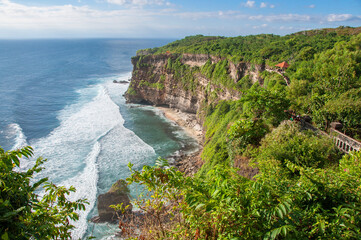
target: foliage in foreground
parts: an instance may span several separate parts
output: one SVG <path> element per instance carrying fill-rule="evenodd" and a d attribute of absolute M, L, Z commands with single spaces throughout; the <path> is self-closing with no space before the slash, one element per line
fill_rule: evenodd
<path fill-rule="evenodd" d="M 143 230 L 138 239 L 361 239 L 361 233 L 361 153 L 354 152 L 344 156 L 337 167 L 317 168 L 298 165 L 286 160 L 284 163 L 273 159 L 265 160 L 260 166 L 261 173 L 252 181 L 237 174 L 237 170 L 221 165 L 217 165 L 202 178 L 194 178 L 186 177 L 174 168 L 164 168 L 158 165 L 153 167 L 145 166 L 142 171 L 134 171 L 130 165 L 132 176 L 127 180 L 131 183 L 135 182 L 145 185 L 152 195 L 148 201 L 138 201 L 139 205 L 148 212 L 159 216 L 159 221 L 155 221 L 153 225 Z"/>
<path fill-rule="evenodd" d="M 68 189 L 62 186 L 57 186 L 52 183 L 47 182 L 47 177 L 35 182 L 33 179 L 34 174 L 38 173 L 42 170 L 41 165 L 46 159 L 38 158 L 34 166 L 28 170 L 24 172 L 19 171 L 16 167 L 20 167 L 20 160 L 22 157 L 29 158 L 33 155 L 33 149 L 30 147 L 25 147 L 21 149 L 5 152 L 0 146 L 0 237 L 2 240 L 15 239 L 71 239 L 71 230 L 75 227 L 68 221 L 73 220 L 78 220 L 79 216 L 76 211 L 85 209 L 86 200 L 80 199 L 74 202 L 68 200 L 67 197 L 71 192 L 75 192 L 75 188 L 71 187 Z M 45 192 L 41 198 L 38 194 L 41 185 Z"/>

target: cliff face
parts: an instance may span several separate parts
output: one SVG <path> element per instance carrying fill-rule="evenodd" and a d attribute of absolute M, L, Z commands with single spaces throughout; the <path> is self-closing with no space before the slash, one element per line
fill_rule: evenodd
<path fill-rule="evenodd" d="M 174 57 L 165 55 L 149 55 L 145 56 L 137 56 L 132 59 L 133 69 L 132 79 L 128 90 L 125 96 L 126 96 L 127 102 L 149 104 L 163 106 L 174 107 L 186 112 L 196 113 L 200 103 L 203 99 L 203 96 L 200 92 L 195 94 L 180 87 L 178 82 L 173 79 L 174 73 L 170 71 L 167 68 L 168 59 Z"/>
<path fill-rule="evenodd" d="M 239 99 L 241 92 L 232 87 L 222 85 L 216 79 L 208 78 L 201 68 L 206 64 L 215 66 L 218 62 L 226 60 L 221 58 L 204 54 L 185 54 L 181 55 L 169 54 L 162 54 L 158 55 L 147 55 L 132 57 L 133 71 L 132 79 L 128 90 L 125 95 L 128 103 L 139 103 L 170 107 L 179 109 L 184 112 L 195 113 L 205 104 L 222 100 Z M 262 84 L 262 80 L 259 75 L 260 72 L 265 70 L 265 66 L 259 65 L 254 65 L 242 62 L 237 64 L 231 62 L 227 62 L 226 68 L 230 84 L 234 87 L 244 76 L 248 75 L 250 80 L 254 83 L 258 81 Z"/>

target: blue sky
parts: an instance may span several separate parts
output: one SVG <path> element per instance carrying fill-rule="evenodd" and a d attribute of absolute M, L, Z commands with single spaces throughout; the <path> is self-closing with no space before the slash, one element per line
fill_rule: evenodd
<path fill-rule="evenodd" d="M 361 25 L 361 0 L 299 0 L 295 1 L 263 0 L 135 0 L 0 0 L 0 38 L 127 38 L 181 38 L 185 36 L 199 34 L 210 35 L 233 36 L 266 33 L 270 33 L 282 35 L 309 29 L 348 26 L 356 27 Z"/>

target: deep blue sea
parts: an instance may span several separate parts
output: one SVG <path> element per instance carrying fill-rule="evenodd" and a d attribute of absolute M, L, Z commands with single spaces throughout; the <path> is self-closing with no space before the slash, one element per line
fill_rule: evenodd
<path fill-rule="evenodd" d="M 6 150 L 15 149 L 29 144 L 34 148 L 36 157 L 41 156 L 49 160 L 44 164 L 45 169 L 36 178 L 47 176 L 54 184 L 76 187 L 77 192 L 69 197 L 76 199 L 82 197 L 87 198 L 90 203 L 85 212 L 81 212 L 80 218 L 73 233 L 73 239 L 83 238 L 92 234 L 99 239 L 113 239 L 117 227 L 107 224 L 91 224 L 88 220 L 97 214 L 96 201 L 98 195 L 107 191 L 115 181 L 130 176 L 126 165 L 131 162 L 139 169 L 145 164 L 153 164 L 158 156 L 166 157 L 182 149 L 192 151 L 197 148 L 196 141 L 188 136 L 177 126 L 168 120 L 154 107 L 126 104 L 123 95 L 129 85 L 123 84 L 115 84 L 112 80 L 128 80 L 131 76 L 132 66 L 130 60 L 139 49 L 161 46 L 172 40 L 108 39 L 82 39 L 80 40 L 0 40 L 0 146 Z M 34 159 L 21 161 L 21 169 L 29 168 L 34 163 Z M 136 197 L 137 189 L 131 186 L 131 196 Z"/>

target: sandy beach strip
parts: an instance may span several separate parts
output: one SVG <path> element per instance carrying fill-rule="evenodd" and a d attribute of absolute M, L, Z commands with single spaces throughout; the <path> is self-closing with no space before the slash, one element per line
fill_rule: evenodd
<path fill-rule="evenodd" d="M 203 133 L 202 128 L 197 122 L 195 114 L 185 113 L 179 110 L 170 108 L 162 107 L 156 107 L 159 109 L 163 112 L 165 117 L 170 120 L 174 122 L 185 130 L 188 135 L 192 137 L 198 141 L 198 144 L 202 145 L 203 137 Z"/>

